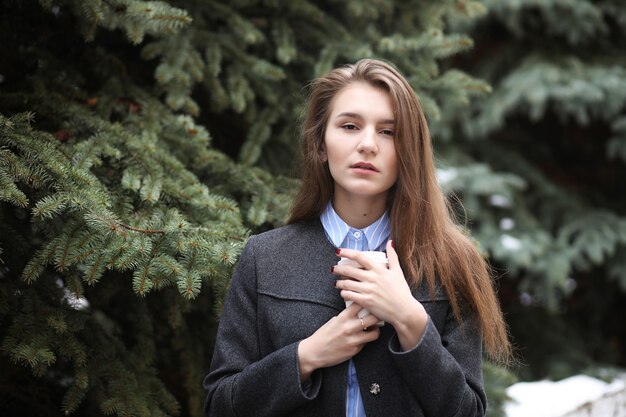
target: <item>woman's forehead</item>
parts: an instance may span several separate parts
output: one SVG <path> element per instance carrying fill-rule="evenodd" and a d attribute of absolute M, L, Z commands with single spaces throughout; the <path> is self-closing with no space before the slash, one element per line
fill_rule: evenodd
<path fill-rule="evenodd" d="M 331 118 L 343 117 L 364 118 L 374 118 L 389 123 L 394 123 L 394 115 L 393 102 L 390 94 L 382 88 L 363 82 L 354 82 L 339 90 L 335 96 L 331 101 L 329 111 Z"/>

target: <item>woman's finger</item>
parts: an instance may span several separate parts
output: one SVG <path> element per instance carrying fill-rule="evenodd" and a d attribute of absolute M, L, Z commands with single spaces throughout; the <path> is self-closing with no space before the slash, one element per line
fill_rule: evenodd
<path fill-rule="evenodd" d="M 386 245 L 386 251 L 389 264 L 389 269 L 395 269 L 400 268 L 399 258 L 395 249 L 393 240 L 389 239 Z"/>
<path fill-rule="evenodd" d="M 366 330 L 375 327 L 381 320 L 377 317 L 372 314 L 367 315 L 363 317 L 362 316 L 363 324 Z"/>
<path fill-rule="evenodd" d="M 349 279 L 338 279 L 335 283 L 335 288 L 336 288 L 342 291 L 348 291 L 357 293 L 361 293 L 365 288 L 365 284 L 361 281 Z"/>
<path fill-rule="evenodd" d="M 355 280 L 361 281 L 368 278 L 368 271 L 358 267 L 350 265 L 336 265 L 332 268 L 331 273 L 335 275 L 341 276 Z"/>
<path fill-rule="evenodd" d="M 339 315 L 348 318 L 356 318 L 358 314 L 358 313 L 362 308 L 362 307 L 354 303 L 342 311 Z"/>
<path fill-rule="evenodd" d="M 348 249 L 341 248 L 336 251 L 337 255 L 343 258 L 346 258 L 351 260 L 362 266 L 364 269 L 368 270 L 373 269 L 376 263 L 369 258 L 365 252 L 356 250 Z"/>

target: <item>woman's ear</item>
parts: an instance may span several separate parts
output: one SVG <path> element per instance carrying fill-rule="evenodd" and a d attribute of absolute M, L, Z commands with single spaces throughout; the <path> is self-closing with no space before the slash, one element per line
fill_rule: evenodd
<path fill-rule="evenodd" d="M 328 159 L 326 149 L 324 144 L 322 144 L 318 153 L 321 162 L 326 162 Z"/>

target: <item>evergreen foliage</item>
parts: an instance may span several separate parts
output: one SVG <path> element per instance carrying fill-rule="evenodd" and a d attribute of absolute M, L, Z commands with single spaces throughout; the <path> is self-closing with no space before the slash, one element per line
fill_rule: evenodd
<path fill-rule="evenodd" d="M 8 0 L 0 6 L 0 364 L 0 410 L 7 415 L 201 415 L 201 381 L 209 366 L 215 327 L 232 268 L 249 234 L 282 224 L 296 183 L 293 167 L 305 83 L 338 64 L 372 56 L 389 59 L 404 72 L 421 99 L 432 126 L 440 160 L 440 180 L 447 190 L 463 199 L 471 231 L 496 266 L 508 269 L 502 297 L 513 313 L 523 297 L 533 297 L 534 313 L 542 317 L 544 305 L 557 310 L 570 300 L 572 280 L 595 288 L 594 293 L 603 298 L 618 284 L 626 290 L 624 198 L 615 191 L 611 175 L 622 173 L 626 157 L 626 127 L 623 58 L 613 52 L 623 47 L 626 16 L 616 2 L 517 1 L 267 0 L 148 1 L 134 0 Z M 567 134 L 553 140 L 551 131 L 571 124 L 576 156 L 592 148 L 591 166 L 601 160 L 608 170 L 580 187 L 562 182 L 579 180 L 564 157 L 551 172 L 548 158 L 571 142 Z M 485 367 L 494 417 L 512 374 L 489 365 Z M 587 319 L 592 327 L 614 312 L 610 304 Z M 494 27 L 507 35 L 500 41 L 485 37 Z M 625 359 L 608 346 L 610 363 Z M 569 321 L 557 322 L 570 334 L 577 334 Z M 515 339 L 530 340 L 517 325 Z M 564 362 L 588 365 L 578 357 Z M 599 326 L 598 337 L 606 335 L 607 326 Z M 621 344 L 625 335 L 610 333 Z M 475 55 L 467 55 L 479 39 Z"/>
<path fill-rule="evenodd" d="M 457 176 L 447 175 L 451 188 L 463 194 L 473 233 L 489 253 L 493 264 L 502 269 L 508 278 L 501 280 L 503 299 L 516 341 L 525 348 L 522 353 L 529 367 L 519 372 L 524 378 L 562 377 L 600 363 L 625 366 L 624 328 L 616 319 L 624 316 L 626 233 L 626 202 L 621 181 L 626 175 L 624 120 L 626 113 L 626 61 L 622 52 L 626 43 L 626 15 L 620 1 L 509 0 L 499 1 L 485 0 L 489 13 L 485 18 L 471 23 L 477 49 L 457 62 L 461 68 L 488 81 L 493 86 L 493 93 L 470 103 L 471 110 L 451 116 L 448 128 L 439 135 L 455 147 L 460 146 L 474 157 L 465 162 L 470 166 L 487 167 L 499 177 L 509 178 L 504 187 L 489 185 L 494 192 L 480 199 L 466 193 L 486 182 L 501 184 L 480 176 L 464 175 L 457 165 Z"/>
<path fill-rule="evenodd" d="M 203 396 L 199 385 L 210 358 L 213 328 L 232 267 L 249 233 L 282 223 L 295 183 L 287 174 L 297 144 L 296 123 L 300 114 L 303 84 L 336 64 L 374 55 L 393 59 L 407 72 L 433 118 L 439 117 L 444 102 L 467 103 L 476 92 L 489 90 L 487 85 L 456 70 L 440 71 L 438 60 L 468 49 L 473 43 L 466 35 L 445 32 L 448 16 L 471 18 L 485 11 L 478 3 L 449 1 L 416 5 L 389 1 L 316 4 L 308 1 L 101 1 L 52 0 L 36 2 L 3 2 L 0 128 L 2 200 L 1 347 L 7 371 L 3 378 L 39 389 L 22 392 L 18 383 L 2 393 L 2 410 L 15 415 L 35 409 L 39 415 L 76 414 L 156 415 L 199 415 Z"/>

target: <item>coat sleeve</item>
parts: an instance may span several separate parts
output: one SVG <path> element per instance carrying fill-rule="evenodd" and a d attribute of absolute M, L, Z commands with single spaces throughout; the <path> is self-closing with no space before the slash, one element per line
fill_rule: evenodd
<path fill-rule="evenodd" d="M 207 392 L 204 408 L 206 416 L 232 417 L 257 416 L 276 416 L 286 414 L 316 397 L 322 382 L 315 378 L 305 390 L 300 383 L 297 352 L 299 342 L 293 343 L 261 358 L 259 344 L 259 327 L 257 321 L 257 281 L 254 248 L 254 237 L 252 237 L 243 252 L 233 275 L 218 328 L 215 346 L 210 371 L 202 384 Z"/>
<path fill-rule="evenodd" d="M 444 326 L 440 335 L 430 316 L 424 334 L 420 342 L 411 350 L 403 352 L 396 334 L 390 339 L 389 347 L 398 369 L 427 416 L 476 417 L 484 417 L 486 410 L 486 397 L 483 387 L 482 362 L 482 334 L 475 316 L 464 317 L 462 324 L 457 321 L 448 307 Z"/>

